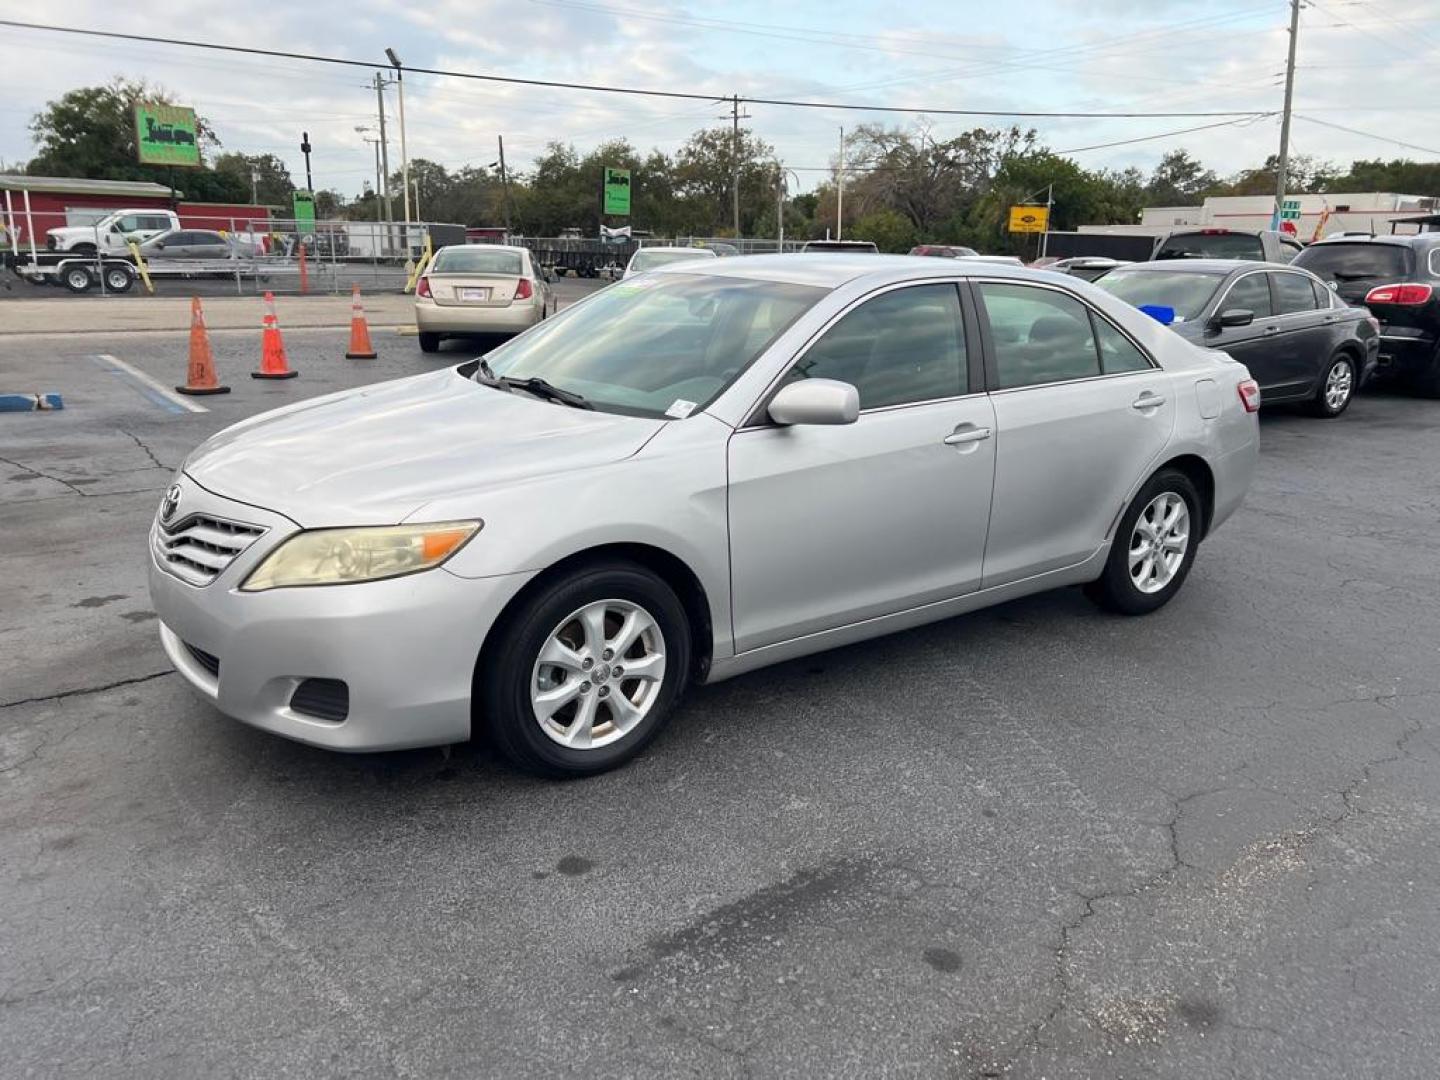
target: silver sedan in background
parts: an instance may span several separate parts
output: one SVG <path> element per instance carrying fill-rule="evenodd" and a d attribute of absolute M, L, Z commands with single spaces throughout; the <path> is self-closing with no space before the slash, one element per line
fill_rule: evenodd
<path fill-rule="evenodd" d="M 1151 613 L 1171 599 L 1188 576 L 1202 542 L 1240 505 L 1256 465 L 1258 390 L 1241 364 L 1190 343 L 1118 299 L 1074 278 L 975 262 L 830 254 L 746 257 L 688 263 L 617 283 L 480 358 L 445 370 L 322 397 L 247 420 L 215 436 L 188 456 L 151 529 L 150 584 L 165 651 L 190 684 L 223 712 L 280 735 L 339 750 L 375 750 L 459 741 L 483 730 L 514 763 L 547 775 L 591 774 L 625 762 L 656 736 L 685 688 L 1045 590 L 1080 584 L 1104 607 L 1127 614 Z"/>

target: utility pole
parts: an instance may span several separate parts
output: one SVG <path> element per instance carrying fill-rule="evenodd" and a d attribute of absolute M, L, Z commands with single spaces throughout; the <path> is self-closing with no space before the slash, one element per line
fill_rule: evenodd
<path fill-rule="evenodd" d="M 843 240 L 843 205 L 845 162 L 845 139 L 843 125 L 840 129 L 839 152 L 839 166 L 837 174 L 837 219 L 836 240 Z"/>
<path fill-rule="evenodd" d="M 308 138 L 308 132 L 302 132 L 302 140 L 300 148 L 305 160 L 307 189 L 313 196 L 313 183 L 311 173 L 311 165 L 310 156 L 312 148 Z"/>
<path fill-rule="evenodd" d="M 503 142 L 503 135 L 497 135 L 499 155 L 498 159 L 503 195 L 506 233 L 508 241 L 512 232 L 512 225 L 510 197 Z"/>
<path fill-rule="evenodd" d="M 252 165 L 250 173 L 252 200 L 252 205 L 258 205 L 258 184 L 259 176 L 258 169 Z"/>
<path fill-rule="evenodd" d="M 408 167 L 403 82 L 403 68 L 401 60 L 392 48 L 386 48 L 386 55 L 397 73 L 396 79 L 398 98 L 402 166 L 402 187 L 404 204 L 406 265 L 407 269 L 412 269 L 410 229 L 411 217 L 410 184 Z"/>
<path fill-rule="evenodd" d="M 379 71 L 375 76 L 379 121 L 379 143 L 382 166 L 382 186 L 377 192 L 383 199 L 385 222 L 393 222 L 393 216 L 389 184 L 388 147 L 386 136 L 385 102 L 383 95 L 384 79 Z"/>
<path fill-rule="evenodd" d="M 1283 205 L 1286 193 L 1289 141 L 1294 82 L 1300 0 L 1291 0 L 1291 13 L 1280 145 L 1277 164 L 1276 197 L 1271 222 L 1271 228 L 1278 231 L 1281 225 Z"/>
<path fill-rule="evenodd" d="M 741 167 L 741 139 L 739 125 L 740 120 L 750 118 L 750 114 L 740 112 L 740 100 L 737 95 L 732 95 L 732 127 L 733 133 L 732 154 L 733 158 L 732 183 L 732 225 L 734 234 L 737 240 L 740 236 L 739 192 Z"/>

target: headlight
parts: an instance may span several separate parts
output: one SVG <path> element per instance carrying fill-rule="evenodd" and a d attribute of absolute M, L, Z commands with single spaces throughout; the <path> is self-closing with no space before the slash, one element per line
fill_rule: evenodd
<path fill-rule="evenodd" d="M 439 566 L 456 552 L 483 526 L 481 521 L 456 521 L 440 523 L 378 527 L 325 529 L 297 533 L 266 557 L 241 586 L 242 591 L 261 591 L 275 588 L 347 583 L 375 580 L 403 575 Z"/>

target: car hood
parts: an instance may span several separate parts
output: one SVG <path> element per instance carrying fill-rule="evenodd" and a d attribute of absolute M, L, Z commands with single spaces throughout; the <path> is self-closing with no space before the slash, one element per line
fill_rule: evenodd
<path fill-rule="evenodd" d="M 666 422 L 577 409 L 481 385 L 447 370 L 327 395 L 257 416 L 222 431 L 194 450 L 183 471 L 201 486 L 221 496 L 279 512 L 303 527 L 397 523 L 415 515 L 428 503 L 535 476 L 604 465 L 634 455 Z"/>

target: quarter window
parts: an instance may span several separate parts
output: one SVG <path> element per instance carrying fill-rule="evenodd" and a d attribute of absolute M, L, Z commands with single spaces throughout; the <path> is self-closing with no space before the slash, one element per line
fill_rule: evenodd
<path fill-rule="evenodd" d="M 857 387 L 862 410 L 951 397 L 968 392 L 966 352 L 958 294 L 954 284 L 910 286 L 889 292 L 860 305 L 827 330 L 793 367 L 788 378 L 828 378 L 848 383 Z"/>
<path fill-rule="evenodd" d="M 1091 312 L 1091 319 L 1100 353 L 1102 370 L 1106 374 L 1111 374 L 1150 369 L 1151 365 L 1145 354 L 1113 325 Z"/>
<path fill-rule="evenodd" d="M 1270 274 L 1276 312 L 1281 315 L 1305 312 L 1314 310 L 1316 306 L 1315 295 L 1308 279 L 1298 274 L 1290 273 Z"/>
<path fill-rule="evenodd" d="M 1027 286 L 991 283 L 979 285 L 989 319 L 1000 388 L 1007 389 L 1097 376 L 1102 372 L 1095 337 L 1087 307 L 1061 292 Z"/>
<path fill-rule="evenodd" d="M 1267 274 L 1251 273 L 1237 279 L 1221 306 L 1221 310 L 1231 310 L 1238 309 L 1251 311 L 1257 319 L 1271 316 L 1274 312 L 1271 301 L 1270 290 L 1266 281 Z"/>

